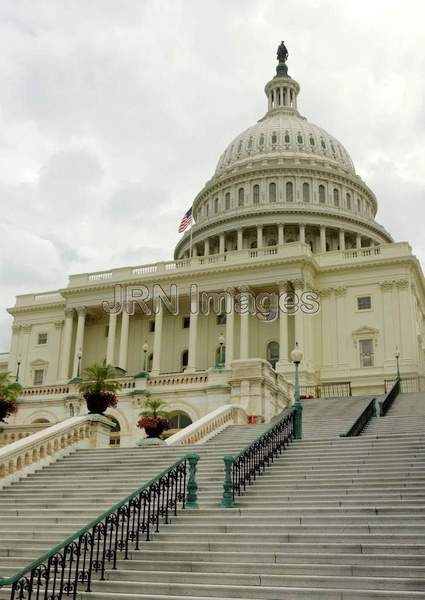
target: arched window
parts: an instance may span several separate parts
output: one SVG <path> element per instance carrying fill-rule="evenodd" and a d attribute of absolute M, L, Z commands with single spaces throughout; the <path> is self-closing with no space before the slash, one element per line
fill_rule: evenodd
<path fill-rule="evenodd" d="M 335 188 L 334 187 L 333 194 L 334 206 L 337 207 L 339 207 L 339 190 Z"/>
<path fill-rule="evenodd" d="M 148 358 L 148 372 L 150 372 L 152 371 L 153 359 L 153 353 L 150 353 L 149 357 Z"/>
<path fill-rule="evenodd" d="M 326 144 L 323 138 L 321 138 L 321 145 L 323 149 L 326 149 Z"/>
<path fill-rule="evenodd" d="M 182 352 L 181 357 L 181 370 L 184 370 L 188 365 L 188 350 L 186 349 Z"/>
<path fill-rule="evenodd" d="M 248 142 L 248 150 L 251 150 L 253 142 L 253 140 L 252 136 L 250 136 Z"/>
<path fill-rule="evenodd" d="M 307 182 L 303 183 L 303 201 L 307 203 L 310 202 L 310 186 Z"/>
<path fill-rule="evenodd" d="M 348 193 L 346 195 L 346 205 L 348 210 L 351 210 L 352 206 L 351 201 L 351 195 L 352 194 Z"/>
<path fill-rule="evenodd" d="M 272 202 L 276 202 L 276 183 L 273 182 L 269 184 L 269 201 Z"/>
<path fill-rule="evenodd" d="M 325 204 L 325 186 L 323 185 L 319 185 L 319 203 L 324 204 Z"/>
<path fill-rule="evenodd" d="M 285 135 L 285 143 L 289 144 L 290 142 L 290 136 L 288 132 Z"/>
<path fill-rule="evenodd" d="M 218 198 L 216 197 L 214 201 L 214 212 L 216 213 L 218 212 L 219 202 Z"/>
<path fill-rule="evenodd" d="M 120 444 L 120 433 L 121 429 L 118 420 L 114 417 L 108 414 L 108 418 L 114 423 L 114 427 L 110 430 L 110 435 L 109 440 L 110 446 L 119 446 Z"/>
<path fill-rule="evenodd" d="M 310 145 L 313 146 L 315 145 L 315 141 L 313 137 L 313 136 L 310 135 L 309 142 L 310 140 Z"/>
<path fill-rule="evenodd" d="M 287 182 L 286 185 L 286 201 L 289 202 L 293 202 L 293 186 L 292 182 Z"/>
<path fill-rule="evenodd" d="M 271 364 L 274 369 L 279 359 L 279 343 L 274 341 L 270 342 L 267 346 L 267 361 Z"/>
<path fill-rule="evenodd" d="M 208 216 L 209 214 L 209 203 L 207 202 L 205 206 L 205 215 Z"/>
<path fill-rule="evenodd" d="M 181 411 L 176 411 L 171 414 L 169 418 L 170 424 L 170 429 L 182 429 L 192 424 L 191 418 L 185 413 Z"/>
<path fill-rule="evenodd" d="M 244 206 L 244 188 L 239 188 L 238 193 L 238 206 L 240 207 Z"/>
<path fill-rule="evenodd" d="M 229 210 L 230 208 L 230 192 L 226 192 L 225 197 L 225 206 L 226 210 Z"/>
<path fill-rule="evenodd" d="M 259 204 L 260 198 L 260 189 L 258 184 L 255 184 L 253 187 L 253 203 L 255 204 Z"/>
<path fill-rule="evenodd" d="M 261 134 L 260 137 L 259 141 L 259 145 L 261 148 L 264 144 L 264 134 Z"/>
<path fill-rule="evenodd" d="M 277 136 L 276 132 L 273 132 L 271 140 L 272 144 L 277 144 Z"/>
<path fill-rule="evenodd" d="M 299 134 L 298 132 L 297 139 L 298 144 L 303 144 L 303 138 L 300 132 Z"/>

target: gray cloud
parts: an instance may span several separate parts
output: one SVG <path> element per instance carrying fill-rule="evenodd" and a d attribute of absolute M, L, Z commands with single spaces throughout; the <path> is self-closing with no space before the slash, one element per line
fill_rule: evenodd
<path fill-rule="evenodd" d="M 300 112 L 340 139 L 352 156 L 358 172 L 375 191 L 379 204 L 379 219 L 398 240 L 408 239 L 421 260 L 425 260 L 425 247 L 419 226 L 424 217 L 425 99 L 425 49 L 421 43 L 425 6 L 421 0 L 377 0 L 371 3 L 357 0 L 245 0 L 202 2 L 195 0 L 121 0 L 58 2 L 47 0 L 32 3 L 4 0 L 0 8 L 0 231 L 0 350 L 9 348 L 10 320 L 3 308 L 13 303 L 15 294 L 65 286 L 67 274 L 171 258 L 180 218 L 215 168 L 219 156 L 234 136 L 263 116 L 266 106 L 263 86 L 274 74 L 276 44 L 284 38 L 290 50 L 289 71 L 301 83 Z"/>

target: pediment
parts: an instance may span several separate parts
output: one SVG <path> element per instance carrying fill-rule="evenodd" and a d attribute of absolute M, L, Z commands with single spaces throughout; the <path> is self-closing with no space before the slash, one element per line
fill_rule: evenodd
<path fill-rule="evenodd" d="M 375 328 L 368 326 L 363 326 L 352 332 L 353 337 L 354 336 L 361 336 L 365 335 L 376 336 L 379 332 L 379 330 Z"/>
<path fill-rule="evenodd" d="M 48 361 L 41 359 L 37 358 L 39 359 L 35 359 L 29 364 L 33 367 L 47 367 L 49 363 L 48 362 Z"/>

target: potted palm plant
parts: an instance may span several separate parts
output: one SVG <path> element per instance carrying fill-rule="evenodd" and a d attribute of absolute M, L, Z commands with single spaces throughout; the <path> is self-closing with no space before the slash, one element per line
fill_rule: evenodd
<path fill-rule="evenodd" d="M 22 390 L 22 386 L 17 382 L 12 381 L 11 373 L 7 372 L 2 372 L 0 375 L 0 422 L 6 422 L 5 419 L 12 414 L 16 413 L 18 409 L 16 401 Z"/>
<path fill-rule="evenodd" d="M 116 408 L 118 400 L 115 393 L 121 388 L 121 384 L 116 380 L 117 373 L 113 366 L 107 365 L 94 364 L 83 371 L 82 378 L 78 384 L 78 388 L 86 401 L 89 414 L 103 414 L 110 407 Z"/>
<path fill-rule="evenodd" d="M 145 410 L 141 413 L 141 417 L 137 424 L 138 427 L 145 430 L 148 438 L 159 438 L 163 432 L 170 428 L 170 423 L 168 419 L 168 413 L 162 409 L 166 406 L 166 403 L 160 399 L 148 398 L 144 402 L 144 406 Z"/>

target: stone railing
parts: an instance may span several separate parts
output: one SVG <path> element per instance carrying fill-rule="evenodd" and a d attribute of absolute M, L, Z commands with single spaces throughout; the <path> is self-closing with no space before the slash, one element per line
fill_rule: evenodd
<path fill-rule="evenodd" d="M 248 420 L 247 413 L 240 406 L 234 405 L 224 405 L 202 417 L 184 429 L 169 437 L 166 441 L 166 445 L 183 445 L 194 444 L 206 441 L 210 437 L 218 433 L 229 425 L 242 424 L 246 424 Z"/>
<path fill-rule="evenodd" d="M 69 393 L 70 390 L 68 384 L 56 384 L 58 385 L 44 386 L 35 386 L 25 387 L 20 395 L 24 397 L 33 396 L 39 396 L 65 394 Z"/>
<path fill-rule="evenodd" d="M 207 372 L 200 372 L 191 374 L 187 373 L 162 375 L 150 378 L 147 383 L 149 387 L 175 386 L 176 385 L 199 384 L 205 384 L 208 380 L 208 376 Z"/>
<path fill-rule="evenodd" d="M 109 446 L 109 433 L 114 424 L 108 418 L 98 415 L 86 415 L 70 418 L 8 445 L 0 449 L 0 486 L 18 477 L 48 464 L 68 452 L 78 448 L 100 448 Z"/>
<path fill-rule="evenodd" d="M 34 423 L 29 425 L 7 425 L 0 427 L 0 447 L 14 442 L 47 428 L 52 424 L 48 423 Z"/>

